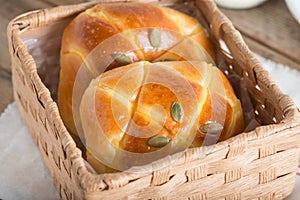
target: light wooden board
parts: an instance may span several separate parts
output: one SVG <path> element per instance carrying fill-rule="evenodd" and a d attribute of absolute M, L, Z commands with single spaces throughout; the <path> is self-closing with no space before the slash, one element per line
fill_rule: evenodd
<path fill-rule="evenodd" d="M 253 51 L 258 53 L 265 57 L 290 66 L 300 70 L 300 26 L 288 11 L 284 0 L 271 0 L 256 8 L 245 10 L 236 10 L 222 9 L 223 13 L 232 21 L 235 26 L 243 35 L 247 44 Z"/>

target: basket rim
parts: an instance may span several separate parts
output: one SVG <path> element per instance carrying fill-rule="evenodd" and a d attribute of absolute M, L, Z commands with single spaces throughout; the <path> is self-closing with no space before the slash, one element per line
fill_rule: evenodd
<path fill-rule="evenodd" d="M 71 159 L 73 171 L 77 172 L 80 185 L 84 190 L 89 190 L 94 187 L 85 184 L 86 180 L 91 180 L 102 184 L 98 184 L 99 188 L 97 190 L 102 190 L 115 187 L 110 183 L 110 179 L 121 179 L 115 182 L 121 182 L 120 187 L 127 184 L 131 180 L 139 178 L 149 174 L 133 174 L 125 172 L 119 172 L 111 174 L 93 174 L 89 172 L 84 163 L 84 159 L 81 155 L 81 151 L 76 147 L 75 142 L 64 126 L 59 114 L 58 107 L 51 97 L 50 92 L 43 83 L 39 77 L 34 59 L 29 53 L 25 45 L 19 36 L 20 32 L 46 25 L 47 23 L 76 14 L 100 2 L 91 2 L 72 5 L 67 5 L 27 12 L 12 19 L 8 26 L 7 32 L 8 36 L 10 53 L 12 57 L 17 57 L 20 61 L 25 60 L 29 63 L 29 67 L 24 69 L 24 72 L 33 77 L 36 82 L 34 83 L 42 105 L 49 113 L 49 115 L 54 116 L 55 120 L 54 122 L 58 127 L 62 127 L 63 133 L 61 134 L 65 137 L 63 147 Z M 228 20 L 225 24 L 232 30 L 232 34 L 238 38 L 243 46 L 241 50 L 248 56 L 255 70 L 263 75 L 256 77 L 265 84 L 279 96 L 277 100 L 286 116 L 283 121 L 277 124 L 272 124 L 258 127 L 254 130 L 249 132 L 244 132 L 227 140 L 208 147 L 199 147 L 186 150 L 191 155 L 189 160 L 185 157 L 173 166 L 198 159 L 200 154 L 206 156 L 217 151 L 236 145 L 244 145 L 242 144 L 259 138 L 263 138 L 291 128 L 300 127 L 300 117 L 299 110 L 290 97 L 282 93 L 276 84 L 272 81 L 270 76 L 259 61 L 254 56 L 248 48 L 239 33 L 234 27 L 227 17 L 222 14 L 212 0 L 196 0 L 196 2 L 202 2 L 208 7 L 212 7 L 215 13 L 216 19 L 220 18 L 224 18 Z M 54 12 L 56 16 L 50 15 Z M 125 2 L 121 0 L 117 2 Z M 44 18 L 44 21 L 39 20 Z M 163 161 L 164 158 L 159 161 Z"/>

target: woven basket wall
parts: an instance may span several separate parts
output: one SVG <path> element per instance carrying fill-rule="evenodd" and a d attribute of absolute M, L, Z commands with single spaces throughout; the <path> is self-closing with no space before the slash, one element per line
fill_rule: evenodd
<path fill-rule="evenodd" d="M 164 162 L 164 158 L 155 164 L 159 166 L 150 172 L 133 173 L 124 172 L 97 175 L 89 172 L 82 157 L 81 152 L 62 122 L 55 100 L 56 96 L 48 84 L 49 80 L 42 72 L 43 67 L 59 69 L 58 58 L 60 46 L 59 40 L 40 57 L 35 54 L 35 48 L 43 49 L 43 46 L 35 46 L 35 36 L 40 40 L 47 36 L 38 35 L 39 31 L 50 34 L 60 39 L 64 26 L 78 13 L 96 4 L 88 3 L 76 5 L 59 7 L 31 12 L 20 16 L 11 21 L 8 28 L 8 36 L 12 65 L 14 96 L 25 122 L 29 129 L 53 178 L 55 186 L 63 199 L 194 199 L 235 199 L 282 199 L 289 195 L 293 189 L 296 178 L 300 146 L 300 122 L 299 111 L 290 98 L 281 92 L 260 63 L 255 58 L 229 20 L 221 13 L 213 2 L 209 0 L 195 0 L 195 6 L 203 15 L 215 41 L 224 41 L 229 49 L 231 55 L 224 56 L 228 65 L 222 69 L 228 77 L 237 77 L 245 86 L 243 95 L 249 95 L 253 109 L 253 117 L 262 124 L 254 130 L 246 132 L 228 140 L 212 146 L 189 149 L 167 167 L 159 168 Z M 49 64 L 48 59 L 57 56 L 57 62 Z"/>

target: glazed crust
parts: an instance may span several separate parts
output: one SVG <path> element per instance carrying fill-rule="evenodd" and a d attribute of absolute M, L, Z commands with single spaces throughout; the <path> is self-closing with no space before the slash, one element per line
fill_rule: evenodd
<path fill-rule="evenodd" d="M 63 35 L 60 58 L 61 67 L 58 94 L 58 104 L 61 116 L 67 128 L 75 135 L 79 134 L 87 149 L 86 153 L 87 159 L 98 173 L 115 171 L 100 160 L 104 157 L 109 157 L 117 162 L 121 162 L 117 156 L 119 150 L 135 153 L 143 153 L 156 152 L 162 148 L 151 145 L 148 141 L 155 136 L 161 136 L 168 138 L 168 142 L 186 147 L 198 147 L 202 145 L 208 145 L 213 141 L 207 140 L 207 136 L 214 138 L 213 142 L 222 141 L 243 131 L 244 127 L 243 113 L 240 102 L 235 95 L 230 83 L 219 69 L 208 63 L 214 63 L 215 54 L 213 46 L 206 31 L 196 19 L 172 9 L 151 4 L 137 3 L 109 3 L 97 5 L 78 15 L 66 28 Z M 80 116 L 83 132 L 76 130 L 73 117 L 72 103 L 74 84 L 82 63 L 87 74 L 92 76 L 90 84 L 84 92 L 80 105 Z M 88 58 L 99 44 L 105 44 L 105 50 L 110 54 L 101 54 L 105 60 L 110 60 L 105 71 L 95 69 Z M 131 62 L 123 64 L 114 57 L 116 46 L 120 49 L 133 49 L 124 56 Z M 181 122 L 175 119 L 172 110 L 173 103 L 178 103 L 183 111 L 184 115 Z M 212 122 L 223 127 L 218 133 L 203 131 L 202 127 Z M 152 30 L 159 31 L 159 44 L 165 48 L 156 48 L 151 39 Z M 120 37 L 115 43 L 108 40 L 116 36 Z M 140 28 L 145 28 L 147 32 L 139 32 Z M 175 142 L 177 138 L 182 139 Z"/>
<path fill-rule="evenodd" d="M 158 150 L 159 148 L 149 145 L 148 140 L 155 135 L 160 135 L 169 138 L 171 142 L 183 130 L 195 130 L 194 134 L 190 133 L 185 135 L 187 141 L 189 141 L 188 137 L 193 137 L 190 144 L 186 147 L 202 146 L 207 133 L 201 131 L 201 127 L 209 122 L 215 122 L 221 124 L 223 128 L 220 133 L 209 133 L 216 134 L 217 139 L 215 142 L 223 140 L 233 136 L 238 133 L 242 132 L 244 127 L 243 114 L 240 102 L 236 97 L 232 88 L 229 82 L 220 70 L 204 62 L 173 61 L 175 62 L 159 62 L 155 63 L 143 62 L 138 62 L 119 68 L 111 70 L 102 74 L 91 82 L 84 95 L 80 107 L 80 111 L 87 149 L 88 149 L 97 160 L 97 155 L 105 154 L 112 155 L 115 149 L 120 149 L 131 152 L 140 153 L 146 153 Z M 174 119 L 171 113 L 171 107 L 174 102 L 178 102 L 182 106 L 184 113 L 183 121 L 179 122 Z M 103 141 L 99 134 L 103 134 L 105 139 L 115 148 L 114 150 L 104 147 L 98 148 Z M 157 105 L 161 106 L 162 110 L 154 108 Z M 99 169 L 97 165 L 93 168 Z M 92 117 L 90 113 L 94 113 Z"/>
<path fill-rule="evenodd" d="M 210 41 L 207 32 L 196 19 L 177 11 L 166 7 L 162 7 L 151 4 L 135 3 L 109 3 L 107 4 L 100 4 L 78 15 L 66 28 L 63 35 L 62 41 L 60 61 L 61 66 L 59 87 L 58 92 L 58 103 L 60 112 L 63 120 L 67 127 L 72 133 L 77 134 L 73 119 L 72 108 L 72 99 L 74 82 L 78 71 L 81 65 L 89 53 L 102 42 L 115 35 L 122 32 L 139 28 L 157 28 L 169 30 L 180 33 L 180 35 L 192 38 L 206 50 L 213 59 L 215 56 L 213 46 Z M 165 54 L 166 50 L 145 51 L 142 49 L 133 53 L 134 55 L 130 58 L 134 61 L 144 60 L 151 61 L 158 59 L 162 60 L 171 58 L 178 60 L 183 59 L 175 55 Z M 122 45 L 135 49 L 137 46 L 135 38 L 130 37 L 122 41 Z M 112 63 L 107 69 L 111 69 L 119 66 L 118 63 Z M 162 42 L 166 42 L 169 38 L 162 38 Z M 192 45 L 184 45 L 189 49 Z M 183 49 L 180 44 L 178 48 Z M 169 49 L 174 48 L 170 46 Z"/>

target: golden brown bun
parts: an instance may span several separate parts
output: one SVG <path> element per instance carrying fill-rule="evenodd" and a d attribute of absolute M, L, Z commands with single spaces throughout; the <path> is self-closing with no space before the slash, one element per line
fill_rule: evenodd
<path fill-rule="evenodd" d="M 209 134 L 216 137 L 215 143 L 220 140 L 224 140 L 243 131 L 244 125 L 243 118 L 243 114 L 240 102 L 235 95 L 233 90 L 229 82 L 219 69 L 203 62 L 193 62 L 181 61 L 149 63 L 151 62 L 142 61 L 105 72 L 91 82 L 84 95 L 80 107 L 80 112 L 84 133 L 84 137 L 89 154 L 88 159 L 97 172 L 103 172 L 103 165 L 99 161 L 101 156 L 105 155 L 110 156 L 110 155 L 117 156 L 116 149 L 121 149 L 129 152 L 142 153 L 153 152 L 161 148 L 150 145 L 149 141 L 153 136 L 161 135 L 170 139 L 170 142 L 177 137 L 180 132 L 184 130 L 184 141 L 188 141 L 189 136 L 193 138 L 187 147 L 201 146 L 205 140 L 205 136 Z M 172 114 L 172 105 L 177 101 L 184 112 L 182 121 L 175 120 Z M 204 126 L 210 123 L 214 123 L 223 127 L 219 132 L 214 132 L 206 133 Z M 110 147 L 103 143 L 107 142 L 113 146 Z M 105 138 L 101 137 L 101 130 Z M 140 129 L 134 129 L 135 125 Z M 161 106 L 161 108 L 155 107 L 157 105 Z M 195 135 L 192 134 L 194 129 Z"/>
<path fill-rule="evenodd" d="M 152 4 L 132 3 L 112 3 L 110 4 L 100 4 L 92 8 L 87 10 L 76 17 L 67 27 L 64 32 L 62 40 L 61 55 L 60 61 L 61 65 L 59 89 L 58 90 L 58 103 L 60 112 L 63 120 L 67 127 L 72 133 L 76 134 L 72 112 L 72 98 L 74 82 L 79 68 L 86 57 L 97 45 L 110 37 L 123 31 L 146 27 L 153 27 L 166 29 L 178 32 L 182 35 L 192 38 L 202 46 L 210 55 L 213 59 L 215 57 L 213 47 L 209 39 L 206 31 L 197 20 L 177 11 L 173 10 L 169 8 L 156 6 Z M 152 61 L 156 59 L 160 60 L 172 58 L 172 59 L 183 60 L 175 55 L 164 54 L 166 50 L 148 51 L 142 51 L 134 51 L 133 61 L 145 60 Z M 128 40 L 121 44 L 136 47 L 135 38 L 128 38 Z M 116 62 L 108 68 L 119 67 Z M 186 50 L 192 47 L 185 45 Z M 164 42 L 169 38 L 161 38 Z M 183 49 L 180 45 L 176 49 Z"/>

